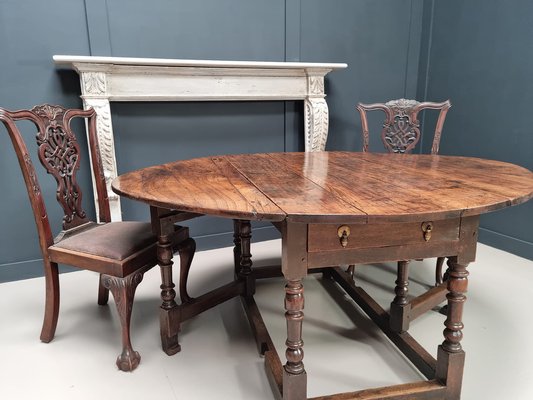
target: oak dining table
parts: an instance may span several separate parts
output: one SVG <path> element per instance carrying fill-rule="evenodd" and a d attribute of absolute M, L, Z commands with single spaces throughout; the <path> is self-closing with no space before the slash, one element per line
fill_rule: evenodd
<path fill-rule="evenodd" d="M 304 279 L 309 273 L 321 272 L 326 279 L 333 279 L 377 325 L 405 356 L 427 379 L 403 384 L 324 396 L 314 399 L 460 399 L 465 354 L 461 344 L 463 334 L 463 309 L 468 280 L 467 266 L 475 260 L 480 215 L 525 202 L 533 197 L 533 173 L 525 168 L 504 162 L 456 156 L 338 152 L 288 153 L 274 153 L 213 156 L 173 162 L 126 173 L 113 180 L 112 187 L 117 194 L 150 205 L 153 231 L 159 237 L 158 256 L 162 279 L 160 319 L 163 350 L 170 355 L 179 351 L 178 334 L 183 321 L 229 299 L 240 296 L 254 334 L 276 397 L 291 400 L 307 399 L 307 375 L 303 363 Z M 194 299 L 187 294 L 187 278 L 194 252 L 193 239 L 180 254 L 179 305 L 174 290 L 171 233 L 179 229 L 187 233 L 185 228 L 175 224 L 203 215 L 234 219 L 235 279 Z M 429 258 L 446 256 L 448 268 L 445 281 L 415 299 L 408 298 L 408 271 L 399 273 L 390 310 L 385 310 L 347 274 L 342 266 Z M 276 275 L 285 277 L 285 291 L 280 290 L 280 301 L 284 300 L 287 335 L 284 363 L 279 356 L 254 300 L 255 280 Z M 282 248 L 281 267 L 253 268 L 250 249 L 251 221 L 269 221 L 280 230 Z M 438 347 L 436 359 L 409 334 L 409 322 L 443 301 L 447 301 L 442 343 Z"/>

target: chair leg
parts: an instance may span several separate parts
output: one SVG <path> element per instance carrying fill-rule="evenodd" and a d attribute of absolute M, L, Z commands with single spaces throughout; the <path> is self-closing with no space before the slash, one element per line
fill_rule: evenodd
<path fill-rule="evenodd" d="M 436 269 L 435 280 L 436 284 L 434 285 L 438 286 L 442 284 L 443 282 L 443 275 L 442 271 L 444 262 L 445 261 L 445 257 L 439 257 L 437 258 Z"/>
<path fill-rule="evenodd" d="M 109 295 L 109 289 L 106 288 L 103 283 L 103 274 L 100 274 L 99 280 L 98 299 L 98 305 L 105 305 L 108 303 Z"/>
<path fill-rule="evenodd" d="M 178 251 L 180 258 L 180 273 L 179 290 L 181 302 L 185 303 L 192 300 L 187 291 L 187 284 L 190 268 L 195 252 L 196 248 L 196 244 L 194 238 L 188 238 L 178 245 Z"/>
<path fill-rule="evenodd" d="M 122 343 L 123 347 L 122 352 L 117 359 L 116 364 L 121 371 L 133 371 L 140 363 L 140 357 L 139 353 L 133 350 L 130 337 L 130 326 L 131 316 L 135 291 L 138 285 L 142 280 L 145 271 L 141 270 L 131 274 L 126 277 L 122 278 L 107 275 L 103 275 L 102 282 L 105 288 L 111 291 L 115 301 L 121 324 L 122 332 Z"/>
<path fill-rule="evenodd" d="M 57 325 L 59 311 L 60 297 L 59 276 L 57 263 L 44 261 L 45 281 L 46 286 L 45 311 L 43 324 L 40 336 L 40 340 L 46 343 L 50 342 L 54 337 Z"/>

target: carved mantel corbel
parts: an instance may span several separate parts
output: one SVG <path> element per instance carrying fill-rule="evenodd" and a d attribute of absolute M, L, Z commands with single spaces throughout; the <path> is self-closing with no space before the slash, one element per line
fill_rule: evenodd
<path fill-rule="evenodd" d="M 307 95 L 304 101 L 305 103 L 304 113 L 305 123 L 305 133 L 306 137 L 305 144 L 305 152 L 321 151 L 325 150 L 328 133 L 329 119 L 329 110 L 325 99 L 324 80 L 324 75 L 320 74 L 309 74 L 307 77 Z"/>
<path fill-rule="evenodd" d="M 111 190 L 111 182 L 117 175 L 117 166 L 115 153 L 113 129 L 112 124 L 110 104 L 110 95 L 107 89 L 107 76 L 105 72 L 101 71 L 92 71 L 88 72 L 80 72 L 80 77 L 82 92 L 82 98 L 85 110 L 91 107 L 97 112 L 97 122 L 98 144 L 102 162 L 111 212 L 112 221 L 118 221 L 122 220 L 121 213 L 120 198 Z M 95 200 L 96 214 L 98 216 L 98 204 Z M 96 193 L 94 186 L 93 191 Z"/>

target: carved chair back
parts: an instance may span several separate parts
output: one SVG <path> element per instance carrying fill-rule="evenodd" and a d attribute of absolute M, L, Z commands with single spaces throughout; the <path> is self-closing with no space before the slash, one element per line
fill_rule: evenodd
<path fill-rule="evenodd" d="M 381 110 L 385 113 L 385 119 L 381 136 L 385 148 L 391 153 L 409 153 L 417 144 L 421 138 L 420 125 L 418 118 L 419 112 L 424 109 L 431 109 L 440 110 L 432 143 L 431 154 L 438 154 L 441 135 L 446 115 L 451 105 L 449 100 L 440 103 L 428 102 L 420 102 L 413 100 L 400 99 L 382 103 L 366 104 L 360 103 L 356 106 L 361 118 L 363 135 L 363 151 L 367 153 L 369 145 L 369 131 L 366 111 Z"/>
<path fill-rule="evenodd" d="M 44 258 L 47 254 L 47 250 L 54 242 L 46 209 L 37 176 L 26 145 L 21 133 L 17 126 L 17 121 L 25 120 L 33 123 L 37 129 L 36 138 L 39 160 L 48 173 L 54 177 L 57 183 L 56 198 L 64 212 L 63 223 L 64 231 L 80 226 L 90 221 L 82 207 L 82 192 L 78 184 L 76 175 L 79 169 L 82 156 L 78 142 L 71 128 L 71 123 L 74 118 L 84 118 L 86 121 L 93 173 L 96 178 L 96 186 L 99 208 L 99 216 L 101 221 L 110 222 L 110 211 L 102 165 L 99 155 L 96 127 L 96 114 L 93 109 L 85 110 L 66 109 L 62 107 L 45 104 L 35 107 L 30 110 L 10 111 L 0 108 L 0 120 L 6 128 L 10 137 L 20 165 L 33 211 L 38 232 L 40 245 Z"/>

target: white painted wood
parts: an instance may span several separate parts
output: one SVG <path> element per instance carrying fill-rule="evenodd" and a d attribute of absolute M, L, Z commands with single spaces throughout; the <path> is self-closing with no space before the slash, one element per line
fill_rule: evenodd
<path fill-rule="evenodd" d="M 164 71 L 156 70 L 140 79 L 138 74 L 122 74 L 111 73 L 108 77 L 109 92 L 111 93 L 110 100 L 137 101 L 149 100 L 154 101 L 195 101 L 218 100 L 228 101 L 237 100 L 293 100 L 304 99 L 306 95 L 306 86 L 305 77 L 297 80 L 290 76 L 249 76 L 224 74 L 222 80 L 220 75 L 193 75 L 169 74 Z"/>
<path fill-rule="evenodd" d="M 320 151 L 325 149 L 328 131 L 328 108 L 325 99 L 324 76 L 333 70 L 346 68 L 347 64 L 339 63 L 266 62 L 248 61 L 192 60 L 54 55 L 53 59 L 59 67 L 66 67 L 77 71 L 80 76 L 82 96 L 85 108 L 92 107 L 97 111 L 97 122 L 99 137 L 99 144 L 110 201 L 111 212 L 113 221 L 121 220 L 120 198 L 111 191 L 111 182 L 117 175 L 117 171 L 110 106 L 110 101 L 247 101 L 270 100 L 302 100 L 305 104 L 305 151 Z"/>
<path fill-rule="evenodd" d="M 54 55 L 53 58 L 56 64 L 70 64 L 75 63 L 109 65 L 155 66 L 182 67 L 206 67 L 211 68 L 215 67 L 232 68 L 242 67 L 243 68 L 272 68 L 287 69 L 294 68 L 298 69 L 305 68 L 324 68 L 329 69 L 346 68 L 348 64 L 342 63 L 317 63 L 295 62 L 275 62 L 253 61 L 237 61 L 215 60 L 166 59 L 152 58 L 116 57 L 88 56 L 58 55 Z"/>

